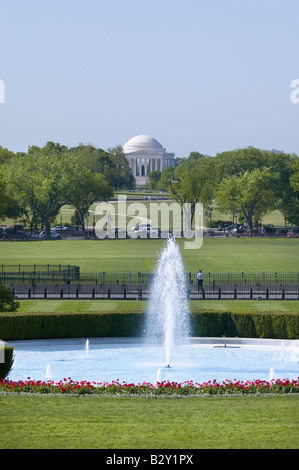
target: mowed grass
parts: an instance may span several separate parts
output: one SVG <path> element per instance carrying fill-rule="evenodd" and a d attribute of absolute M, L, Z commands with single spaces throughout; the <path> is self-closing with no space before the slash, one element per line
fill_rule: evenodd
<path fill-rule="evenodd" d="M 21 242 L 0 242 L 0 263 L 7 264 L 64 264 L 79 265 L 82 272 L 123 272 L 127 271 L 138 272 L 153 272 L 160 252 L 166 241 L 162 239 L 113 240 L 105 239 L 103 240 L 61 240 Z M 177 239 L 186 271 L 196 272 L 201 269 L 205 272 L 297 272 L 299 264 L 299 239 L 242 238 L 238 239 L 204 239 L 201 249 L 186 249 L 184 239 Z"/>
<path fill-rule="evenodd" d="M 29 313 L 40 312 L 48 313 L 57 312 L 65 313 L 72 312 L 86 312 L 90 313 L 94 312 L 113 313 L 141 313 L 146 312 L 148 303 L 146 301 L 128 300 L 89 300 L 65 299 L 61 300 L 37 299 L 31 299 L 27 300 L 20 300 L 20 306 L 17 314 L 31 312 Z M 279 312 L 292 312 L 299 313 L 299 301 L 291 301 L 269 300 L 262 301 L 252 300 L 239 300 L 191 300 L 189 303 L 191 312 L 205 311 L 209 310 L 218 311 L 241 311 L 264 312 L 276 311 Z"/>
<path fill-rule="evenodd" d="M 69 449 L 73 448 L 122 449 L 291 449 L 299 449 L 299 396 L 200 397 L 163 399 L 122 397 L 64 396 L 7 396 L 0 396 L 0 448 L 23 449 Z"/>

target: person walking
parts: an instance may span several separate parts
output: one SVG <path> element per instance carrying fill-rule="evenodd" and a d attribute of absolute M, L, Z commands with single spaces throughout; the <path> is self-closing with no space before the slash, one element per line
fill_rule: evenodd
<path fill-rule="evenodd" d="M 201 270 L 199 270 L 197 274 L 197 282 L 198 292 L 201 291 L 202 293 L 203 285 L 203 275 Z"/>

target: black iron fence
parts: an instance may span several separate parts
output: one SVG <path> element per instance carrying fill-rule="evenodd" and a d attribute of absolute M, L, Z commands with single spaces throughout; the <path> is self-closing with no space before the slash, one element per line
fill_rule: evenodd
<path fill-rule="evenodd" d="M 30 283 L 37 284 L 35 283 L 63 282 L 67 282 L 68 279 L 75 280 L 80 280 L 80 267 L 73 265 L 64 265 L 60 264 L 56 265 L 51 264 L 41 265 L 37 264 L 29 265 L 7 265 L 1 264 L 0 283 L 7 284 L 13 284 L 17 283 L 26 284 Z"/>
<path fill-rule="evenodd" d="M 16 297 L 21 298 L 89 298 L 142 299 L 149 299 L 151 283 L 153 277 L 153 273 L 131 272 L 111 272 L 81 273 L 78 267 L 74 266 L 69 269 L 60 268 L 56 270 L 52 269 L 45 271 L 22 271 L 12 272 L 4 271 L 0 273 L 0 282 L 12 288 Z M 189 299 L 224 299 L 228 298 L 241 299 L 299 299 L 299 272 L 270 272 L 250 273 L 242 272 L 204 273 L 204 279 L 202 288 L 197 285 L 196 273 L 187 272 L 185 273 Z"/>
<path fill-rule="evenodd" d="M 7 269 L 3 270 L 3 264 L 0 274 L 0 283 L 5 284 L 38 284 L 65 283 L 69 284 L 76 283 L 83 284 L 108 285 L 137 285 L 146 286 L 150 285 L 154 273 L 132 272 L 80 272 L 79 266 L 61 265 L 45 265 L 46 269 L 38 270 L 36 265 L 30 270 L 28 265 L 25 270 L 20 264 L 18 270 Z M 276 286 L 299 285 L 299 272 L 206 272 L 204 276 L 203 286 L 207 289 L 215 289 L 222 286 Z M 186 281 L 191 287 L 197 284 L 196 273 L 192 272 L 185 272 Z"/>

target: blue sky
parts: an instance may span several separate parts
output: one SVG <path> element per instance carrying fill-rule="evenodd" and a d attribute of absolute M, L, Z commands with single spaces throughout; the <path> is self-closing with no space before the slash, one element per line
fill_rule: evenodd
<path fill-rule="evenodd" d="M 26 151 L 30 145 L 43 145 L 49 140 L 73 147 L 82 141 L 104 149 L 124 144 L 136 134 L 151 134 L 169 151 L 180 157 L 188 156 L 192 150 L 211 155 L 239 147 L 253 146 L 299 153 L 299 105 L 291 102 L 291 81 L 299 77 L 299 55 L 298 0 L 292 0 L 69 0 L 0 0 L 0 78 L 5 84 L 5 103 L 0 103 L 0 145 L 15 151 Z"/>

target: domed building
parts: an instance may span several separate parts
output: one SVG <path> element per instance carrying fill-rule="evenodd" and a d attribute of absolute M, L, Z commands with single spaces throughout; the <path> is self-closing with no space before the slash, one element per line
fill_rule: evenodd
<path fill-rule="evenodd" d="M 174 161 L 175 153 L 167 153 L 166 150 L 157 140 L 150 136 L 146 135 L 138 135 L 129 140 L 123 147 L 123 151 L 129 162 L 133 175 L 136 180 L 136 185 L 140 186 L 145 184 L 149 181 L 148 176 L 149 172 L 157 170 L 161 171 L 167 167 L 174 167 Z"/>

